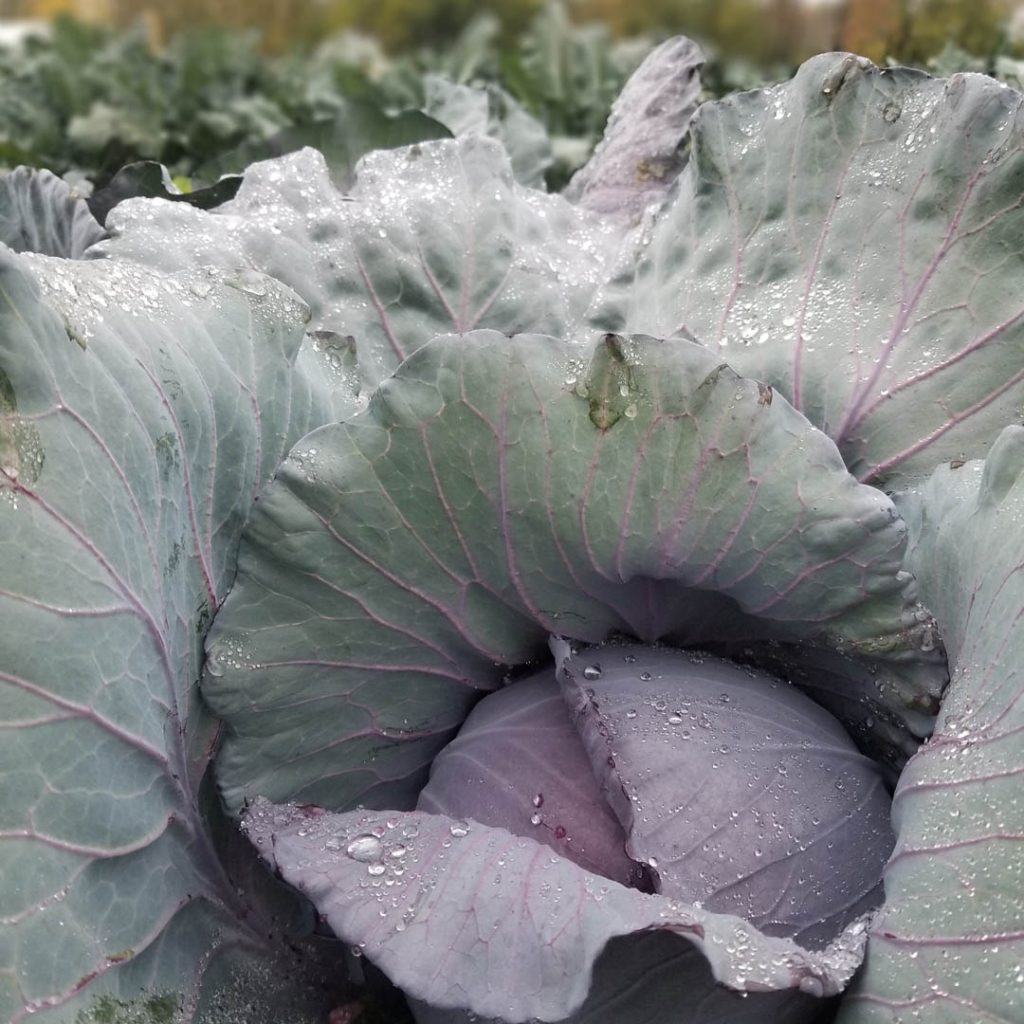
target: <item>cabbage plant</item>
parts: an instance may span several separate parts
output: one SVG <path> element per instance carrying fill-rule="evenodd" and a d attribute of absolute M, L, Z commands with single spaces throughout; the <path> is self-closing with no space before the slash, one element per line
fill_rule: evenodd
<path fill-rule="evenodd" d="M 122 201 L 85 254 L 0 253 L 0 681 L 3 687 L 0 1011 L 13 1021 L 341 1021 L 365 1011 L 358 983 L 388 977 L 420 1024 L 447 1022 L 1010 1022 L 1023 1020 L 1020 635 L 1024 492 L 1021 95 L 978 75 L 941 79 L 831 53 L 808 62 L 790 83 L 699 105 L 698 52 L 679 39 L 657 49 L 622 92 L 599 150 L 561 196 L 516 180 L 517 161 L 485 129 L 364 158 L 344 195 L 312 149 L 250 166 L 233 199 L 209 211 L 156 198 Z M 80 216 L 54 179 L 11 182 L 0 225 L 19 251 L 91 236 L 92 226 L 25 228 L 26 217 Z"/>

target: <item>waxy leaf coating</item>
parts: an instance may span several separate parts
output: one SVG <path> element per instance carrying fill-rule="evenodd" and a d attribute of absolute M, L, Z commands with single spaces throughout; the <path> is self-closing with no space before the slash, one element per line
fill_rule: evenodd
<path fill-rule="evenodd" d="M 501 142 L 508 154 L 515 179 L 522 184 L 533 188 L 544 189 L 544 174 L 553 162 L 551 141 L 543 124 L 501 87 L 491 83 L 478 87 L 457 83 L 434 73 L 424 76 L 424 111 L 446 126 L 457 137 L 468 135 L 491 137 Z"/>
<path fill-rule="evenodd" d="M 795 1022 L 833 1009 L 793 988 L 759 1002 L 716 986 L 699 944 L 730 984 L 802 980 L 813 991 L 839 991 L 864 936 L 848 935 L 830 963 L 678 902 L 651 928 L 656 897 L 598 879 L 535 842 L 450 818 L 349 807 L 408 808 L 464 720 L 486 716 L 482 697 L 545 663 L 549 632 L 583 645 L 624 638 L 709 650 L 795 681 L 834 711 L 893 778 L 931 727 L 945 680 L 943 634 L 954 672 L 936 732 L 900 776 L 892 812 L 898 838 L 863 972 L 839 1013 L 841 1024 L 1020 1022 L 1022 1015 L 1019 619 L 1022 428 L 1007 429 L 982 465 L 975 462 L 1024 401 L 1021 95 L 976 75 L 941 80 L 839 54 L 813 59 L 787 85 L 697 107 L 696 50 L 676 40 L 655 51 L 624 94 L 601 149 L 564 197 L 526 189 L 512 171 L 536 180 L 547 149 L 533 127 L 456 86 L 436 96 L 471 133 L 502 135 L 516 151 L 512 163 L 493 140 L 470 137 L 366 157 L 347 195 L 354 115 L 313 130 L 341 165 L 307 151 L 251 167 L 237 198 L 212 214 L 156 200 L 120 203 L 106 243 L 58 178 L 18 171 L 0 182 L 0 240 L 97 264 L 0 254 L 0 917 L 0 1018 L 82 1024 L 143 1019 L 323 1021 L 330 1007 L 316 984 L 296 999 L 279 937 L 298 935 L 308 903 L 270 896 L 242 836 L 226 833 L 207 772 L 219 727 L 196 693 L 205 632 L 234 578 L 240 530 L 254 503 L 237 584 L 209 641 L 205 691 L 226 722 L 217 775 L 232 811 L 254 797 L 315 800 L 347 814 L 254 806 L 248 819 L 264 855 L 325 905 L 333 927 L 401 978 L 421 1024 L 457 1024 L 471 1005 L 493 1020 L 533 1013 L 577 1024 Z M 625 690 L 582 702 L 591 753 L 612 734 L 622 744 L 594 761 L 597 777 L 662 815 L 678 809 L 655 761 L 635 757 Z M 668 819 L 662 834 L 624 813 L 631 850 L 665 886 L 685 881 Z M 551 936 L 548 910 L 568 906 L 522 880 L 524 862 L 558 875 L 586 923 Z M 470 838 L 472 872 L 435 874 L 436 857 Z M 398 853 L 392 830 L 421 822 L 441 843 Z M 838 856 L 866 843 L 876 866 L 885 832 L 876 812 Z M 410 142 L 441 127 L 417 114 L 382 127 Z M 784 917 L 745 893 L 736 906 L 771 929 Z M 410 920 L 377 903 L 378 890 L 416 895 Z M 359 854 L 307 843 L 332 821 Z M 865 873 L 852 870 L 831 887 L 853 907 Z M 917 489 L 892 500 L 855 480 Z M 580 84 L 560 63 L 549 78 L 556 90 Z"/>

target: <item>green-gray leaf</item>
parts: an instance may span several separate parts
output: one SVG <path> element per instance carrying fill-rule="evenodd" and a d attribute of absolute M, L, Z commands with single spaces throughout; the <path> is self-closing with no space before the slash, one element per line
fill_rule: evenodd
<path fill-rule="evenodd" d="M 218 728 L 196 693 L 204 631 L 233 579 L 238 538 L 253 499 L 294 439 L 324 419 L 322 405 L 292 382 L 292 362 L 303 331 L 305 308 L 275 282 L 261 278 L 262 296 L 194 274 L 164 279 L 135 266 L 17 256 L 0 249 L 0 716 L 4 737 L 0 752 L 0 1019 L 98 1022 L 132 1010 L 147 1019 L 193 1020 L 212 1002 L 231 1003 L 239 971 L 249 971 L 265 987 L 273 977 L 267 931 L 278 927 L 239 895 L 211 843 L 200 787 Z"/>
<path fill-rule="evenodd" d="M 920 490 L 901 497 L 911 531 L 910 562 L 943 630 L 951 667 L 951 682 L 933 738 L 909 763 L 897 787 L 892 810 L 899 840 L 885 874 L 886 903 L 872 926 L 866 969 L 842 1007 L 840 1024 L 891 1024 L 911 1018 L 924 1024 L 960 1024 L 965 1021 L 1017 1023 L 1024 1013 L 1024 798 L 1024 703 L 1022 699 L 1024 588 L 1024 427 L 1008 427 L 998 438 L 986 460 L 940 469 Z"/>
<path fill-rule="evenodd" d="M 33 252 L 73 259 L 79 258 L 88 247 L 106 237 L 104 230 L 92 215 L 85 200 L 75 195 L 67 183 L 49 171 L 20 167 L 0 176 L 0 242 L 17 252 Z"/>
<path fill-rule="evenodd" d="M 861 479 L 925 476 L 943 460 L 980 457 L 1000 427 L 1019 418 L 1024 394 L 1024 310 L 1019 285 L 1024 256 L 1024 206 L 1019 202 L 1024 169 L 1024 119 L 1021 94 L 981 75 L 958 75 L 943 81 L 906 68 L 877 68 L 858 57 L 831 54 L 809 60 L 790 83 L 705 104 L 693 120 L 691 161 L 681 176 L 677 200 L 659 223 L 642 261 L 612 291 L 599 322 L 607 328 L 644 331 L 662 336 L 692 336 L 717 350 L 740 372 L 769 382 L 838 444 L 850 469 Z"/>
<path fill-rule="evenodd" d="M 226 271 L 249 265 L 285 281 L 312 306 L 312 328 L 353 337 L 362 381 L 370 389 L 406 357 L 437 334 L 489 327 L 508 333 L 539 331 L 565 338 L 578 334 L 593 296 L 620 248 L 621 231 L 562 199 L 518 186 L 502 146 L 490 139 L 470 136 L 368 155 L 359 165 L 357 184 L 347 196 L 336 191 L 322 156 L 311 149 L 249 167 L 236 199 L 210 212 L 144 201 L 124 202 L 111 214 L 110 227 L 116 237 L 99 250 L 168 271 L 188 265 L 214 265 Z"/>
<path fill-rule="evenodd" d="M 849 477 L 833 443 L 760 383 L 740 378 L 700 346 L 608 336 L 593 348 L 588 372 L 553 338 L 480 332 L 435 339 L 378 389 L 365 413 L 312 433 L 297 445 L 253 513 L 240 554 L 239 577 L 211 633 L 204 694 L 230 727 L 218 763 L 220 781 L 231 807 L 254 795 L 334 806 L 411 807 L 429 764 L 483 692 L 499 686 L 506 669 L 543 656 L 549 632 L 598 643 L 614 631 L 643 639 L 692 640 L 709 618 L 725 618 L 747 636 L 779 636 L 870 649 L 916 650 L 925 634 L 902 563 L 905 531 L 887 497 Z"/>

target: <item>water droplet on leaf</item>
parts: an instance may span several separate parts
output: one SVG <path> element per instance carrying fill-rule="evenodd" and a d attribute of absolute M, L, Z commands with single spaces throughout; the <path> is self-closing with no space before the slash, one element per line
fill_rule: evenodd
<path fill-rule="evenodd" d="M 346 853 L 351 859 L 365 863 L 378 861 L 384 849 L 379 838 L 369 833 L 365 833 L 355 837 L 346 847 Z"/>

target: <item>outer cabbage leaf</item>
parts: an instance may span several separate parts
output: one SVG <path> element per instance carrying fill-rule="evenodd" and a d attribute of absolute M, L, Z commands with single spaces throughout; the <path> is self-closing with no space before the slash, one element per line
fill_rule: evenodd
<path fill-rule="evenodd" d="M 470 136 L 462 139 L 418 144 L 402 150 L 372 153 L 359 162 L 355 187 L 344 196 L 332 185 L 324 159 L 311 149 L 249 167 L 236 199 L 208 213 L 140 199 L 118 205 L 108 221 L 114 238 L 96 251 L 172 271 L 180 266 L 255 267 L 291 285 L 313 308 L 312 328 L 353 337 L 363 384 L 369 389 L 420 346 L 438 334 L 489 326 L 510 333 L 540 330 L 566 339 L 578 334 L 595 291 L 621 245 L 620 231 L 563 200 L 515 184 L 507 155 L 494 140 Z"/>
<path fill-rule="evenodd" d="M 232 993 L 242 977 L 268 996 L 267 1013 L 279 992 L 267 934 L 280 926 L 239 894 L 208 834 L 209 815 L 200 787 L 218 727 L 199 702 L 197 687 L 205 628 L 231 583 L 239 534 L 253 499 L 296 437 L 323 420 L 320 406 L 292 382 L 292 366 L 307 311 L 291 293 L 265 278 L 261 297 L 194 275 L 164 280 L 133 266 L 15 256 L 0 249 L 0 705 L 3 732 L 0 777 L 0 1019 L 75 1022 L 110 1020 L 114 1011 L 196 1020 L 206 1007 L 245 1006 L 252 993 Z"/>
<path fill-rule="evenodd" d="M 541 657 L 552 631 L 595 643 L 616 632 L 651 642 L 726 609 L 751 632 L 870 649 L 916 650 L 927 631 L 902 566 L 904 529 L 888 497 L 850 478 L 832 442 L 762 384 L 737 377 L 700 346 L 607 336 L 595 346 L 589 371 L 578 368 L 557 339 L 481 332 L 436 339 L 412 357 L 375 393 L 365 413 L 307 435 L 281 467 L 248 524 L 235 585 L 212 630 L 204 694 L 229 727 L 218 760 L 219 781 L 232 808 L 257 795 L 329 805 L 412 807 L 430 763 L 482 693 L 499 685 L 507 667 Z"/>
<path fill-rule="evenodd" d="M 604 135 L 587 164 L 576 173 L 563 194 L 582 205 L 618 219 L 637 220 L 646 206 L 663 198 L 687 160 L 686 140 L 690 123 L 702 97 L 699 70 L 705 59 L 694 41 L 678 36 L 659 45 L 630 77 L 612 108 Z"/>
<path fill-rule="evenodd" d="M 861 922 L 819 953 L 803 949 L 789 939 L 765 936 L 742 918 L 704 912 L 680 901 L 641 893 L 585 871 L 544 846 L 501 829 L 422 812 L 349 812 L 340 815 L 259 800 L 247 811 L 242 825 L 269 863 L 311 900 L 339 936 L 356 945 L 404 991 L 436 1008 L 463 1009 L 512 1022 L 562 1020 L 584 1005 L 595 960 L 613 937 L 654 930 L 679 934 L 698 948 L 720 984 L 747 993 L 791 989 L 824 997 L 840 992 L 861 961 L 865 925 Z"/>
<path fill-rule="evenodd" d="M 642 258 L 611 290 L 598 322 L 611 329 L 696 338 L 720 352 L 738 372 L 769 382 L 837 443 L 851 471 L 861 479 L 924 476 L 945 459 L 980 457 L 998 429 L 1018 416 L 1024 396 L 1024 374 L 1019 355 L 1024 335 L 1024 306 L 1018 286 L 1024 252 L 1024 206 L 1019 202 L 1024 163 L 1021 94 L 981 75 L 957 75 L 945 81 L 905 68 L 877 68 L 860 58 L 834 54 L 813 58 L 786 84 L 705 104 L 693 120 L 691 157 L 672 207 L 661 219 Z"/>
<path fill-rule="evenodd" d="M 19 167 L 9 173 L 0 175 L 0 242 L 17 252 L 35 252 L 52 256 L 76 259 L 91 245 L 107 236 L 83 199 L 76 195 L 66 182 L 49 171 Z"/>
<path fill-rule="evenodd" d="M 942 627 L 951 666 L 951 682 L 933 738 L 909 763 L 895 792 L 893 810 L 899 841 L 885 875 L 886 902 L 872 928 L 866 970 L 844 1002 L 839 1024 L 891 1024 L 910 1019 L 927 1024 L 960 1024 L 964 1021 L 1017 1023 L 1024 1017 L 1024 803 L 1021 784 L 1024 773 L 1024 634 L 1019 627 L 1024 608 L 1024 428 L 1014 426 L 1003 431 L 985 461 L 939 469 L 927 483 L 901 500 L 913 533 L 909 559 Z"/>

